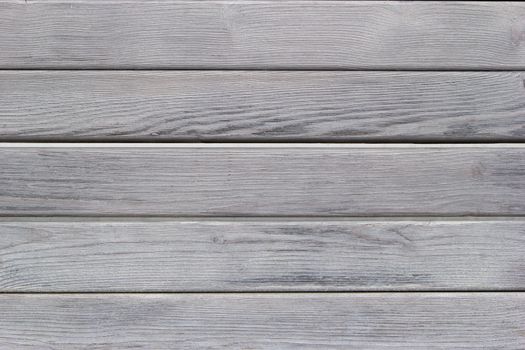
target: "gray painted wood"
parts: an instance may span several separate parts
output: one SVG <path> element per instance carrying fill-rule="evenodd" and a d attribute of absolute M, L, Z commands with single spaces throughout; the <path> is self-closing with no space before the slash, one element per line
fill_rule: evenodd
<path fill-rule="evenodd" d="M 279 220 L 247 221 L 89 220 L 57 221 L 53 219 L 30 220 L 11 219 L 0 222 L 0 292 L 54 292 L 131 291 L 135 292 L 216 291 L 285 291 L 398 290 L 525 290 L 525 225 L 523 220 L 459 221 L 413 220 L 391 221 L 379 220 L 321 221 Z"/>
<path fill-rule="evenodd" d="M 505 293 L 474 294 L 458 293 L 342 294 L 183 294 L 161 295 L 120 294 L 106 295 L 0 295 L 0 343 L 4 348 L 18 350 L 39 349 L 94 349 L 107 350 L 138 349 L 285 349 L 457 349 L 520 350 L 525 347 L 525 294 Z"/>
<path fill-rule="evenodd" d="M 58 71 L 5 71 L 0 73 L 0 139 L 9 140 L 41 139 L 68 140 L 99 140 L 103 139 L 130 140 L 277 140 L 290 139 L 313 140 L 405 140 L 409 139 L 456 140 L 523 140 L 525 136 L 524 74 L 519 72 L 292 72 L 164 71 L 160 72 Z"/>
<path fill-rule="evenodd" d="M 298 1 L 154 1 L 62 1 L 58 2 L 1 0 L 0 6 L 0 67 L 5 68 L 233 68 L 375 68 L 417 69 L 438 68 L 469 69 L 492 68 L 525 68 L 525 5 L 518 3 L 440 2 Z"/>
<path fill-rule="evenodd" d="M 525 148 L 520 145 L 473 146 L 419 145 L 285 145 L 219 145 L 197 146 L 190 144 L 147 145 L 135 144 L 107 146 L 59 144 L 54 146 L 30 145 L 22 148 L 12 144 L 0 148 L 0 215 L 207 215 L 211 216 L 357 215 L 525 215 Z"/>

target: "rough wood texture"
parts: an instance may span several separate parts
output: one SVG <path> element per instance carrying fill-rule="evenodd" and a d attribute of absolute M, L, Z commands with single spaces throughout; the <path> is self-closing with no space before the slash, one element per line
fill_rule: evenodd
<path fill-rule="evenodd" d="M 516 293 L 466 294 L 462 293 L 448 294 L 441 293 L 429 294 L 382 294 L 273 294 L 141 295 L 0 295 L 0 343 L 7 349 L 21 350 L 34 349 L 86 349 L 113 350 L 145 348 L 150 349 L 286 349 L 437 349 L 457 349 L 520 350 L 525 347 L 525 295 Z"/>
<path fill-rule="evenodd" d="M 501 221 L 307 221 L 166 221 L 162 220 L 120 221 L 56 221 L 50 220 L 24 221 L 12 219 L 0 222 L 0 291 L 31 292 L 140 291 L 267 291 L 330 290 L 525 290 L 525 259 L 525 225 L 523 220 Z"/>
<path fill-rule="evenodd" d="M 50 72 L 0 71 L 0 140 L 48 139 L 85 140 L 89 139 L 168 140 L 226 140 L 231 139 L 254 140 L 311 139 L 334 140 L 405 140 L 409 139 L 456 140 L 525 140 L 525 74 L 517 72 L 232 72 L 225 71 L 97 72 L 60 71 Z"/>
<path fill-rule="evenodd" d="M 411 214 L 434 215 L 525 215 L 525 148 L 519 145 L 480 146 L 346 145 L 231 145 L 195 146 L 190 144 L 157 146 L 123 145 L 88 147 L 63 144 L 58 146 L 0 147 L 0 178 L 0 215 L 202 215 L 219 216 L 242 215 L 404 215 Z"/>
<path fill-rule="evenodd" d="M 525 4 L 516 3 L 443 2 L 303 1 L 131 1 L 65 1 L 55 2 L 2 0 L 0 6 L 0 67 L 5 68 L 246 68 L 391 68 L 399 69 L 434 68 L 473 69 L 488 68 L 525 68 Z"/>

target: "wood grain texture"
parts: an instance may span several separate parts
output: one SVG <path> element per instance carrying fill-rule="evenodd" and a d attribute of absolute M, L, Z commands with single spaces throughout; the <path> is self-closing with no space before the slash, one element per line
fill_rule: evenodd
<path fill-rule="evenodd" d="M 517 293 L 466 294 L 462 293 L 342 294 L 236 294 L 108 295 L 0 295 L 0 343 L 3 348 L 16 350 L 37 349 L 98 349 L 102 350 L 143 349 L 225 349 L 419 349 L 457 349 L 520 350 L 525 347 L 525 295 Z"/>
<path fill-rule="evenodd" d="M 354 220 L 350 221 L 198 221 L 138 220 L 56 221 L 49 219 L 26 221 L 9 219 L 0 223 L 0 291 L 21 292 L 145 292 L 218 291 L 222 292 L 245 291 L 436 290 L 525 290 L 525 225 L 523 220 L 461 221 L 409 221 Z"/>
<path fill-rule="evenodd" d="M 24 147 L 11 144 L 0 148 L 0 215 L 174 215 L 205 216 L 370 215 L 525 215 L 525 148 L 520 145 L 477 146 L 415 145 L 258 145 L 219 145 L 197 146 L 190 144 L 156 146 L 135 144 L 105 146 L 62 144 L 57 147 L 39 145 Z"/>
<path fill-rule="evenodd" d="M 294 1 L 131 1 L 35 1 L 1 0 L 0 6 L 0 68 L 270 68 L 425 69 L 432 68 L 455 69 L 525 69 L 525 5 L 518 3 L 452 2 Z"/>
<path fill-rule="evenodd" d="M 453 140 L 466 141 L 525 140 L 525 74 L 518 72 L 341 72 L 167 71 L 158 72 L 112 71 L 36 71 L 0 71 L 0 140 L 46 139 L 55 140 L 275 140 Z"/>

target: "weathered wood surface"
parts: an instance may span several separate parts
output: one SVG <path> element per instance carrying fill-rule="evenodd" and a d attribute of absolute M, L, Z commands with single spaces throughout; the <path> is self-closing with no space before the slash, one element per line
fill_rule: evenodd
<path fill-rule="evenodd" d="M 472 140 L 525 140 L 525 74 L 518 72 L 298 72 L 164 71 L 160 72 L 68 71 L 0 71 L 0 139 L 9 140 L 39 139 L 70 140 L 111 139 L 126 140 L 316 140 Z"/>
<path fill-rule="evenodd" d="M 8 144 L 0 148 L 0 215 L 166 215 L 215 216 L 359 215 L 525 215 L 525 148 L 520 145 L 469 146 L 439 145 L 313 145 L 301 144 L 245 145 L 233 144 L 219 145 L 170 144 L 158 145 L 128 144 L 98 145 L 58 144 L 54 146 Z"/>
<path fill-rule="evenodd" d="M 213 291 L 227 292 L 238 291 L 423 290 L 525 290 L 525 220 L 459 221 L 412 220 L 288 221 L 241 221 L 91 220 L 55 221 L 51 219 L 30 220 L 10 219 L 0 222 L 0 291 L 23 292 L 69 292 L 116 291 L 148 292 Z"/>
<path fill-rule="evenodd" d="M 457 349 L 520 350 L 525 347 L 525 295 L 517 293 L 500 293 L 480 294 L 455 293 L 341 294 L 198 294 L 146 295 L 134 294 L 86 295 L 0 295 L 0 343 L 7 349 L 21 350 L 32 349 L 90 349 L 111 350 L 144 348 L 151 349 L 296 349 Z"/>
<path fill-rule="evenodd" d="M 525 5 L 519 3 L 453 2 L 293 1 L 108 1 L 35 1 L 1 0 L 0 6 L 0 68 L 280 68 L 341 68 L 422 69 L 433 68 L 456 69 L 525 69 Z"/>

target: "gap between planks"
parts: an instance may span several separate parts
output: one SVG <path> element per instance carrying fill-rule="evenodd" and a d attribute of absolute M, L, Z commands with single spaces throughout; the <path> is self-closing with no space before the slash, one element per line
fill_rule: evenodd
<path fill-rule="evenodd" d="M 0 214 L 0 222 L 8 222 L 12 220 L 33 221 L 48 221 L 51 219 L 64 222 L 87 221 L 119 222 L 124 221 L 128 222 L 132 221 L 137 222 L 143 221 L 160 222 L 224 221 L 225 222 L 262 222 L 266 221 L 275 222 L 285 222 L 297 220 L 306 221 L 324 221 L 331 222 L 360 221 L 367 220 L 381 222 L 379 221 L 407 222 L 409 221 L 430 222 L 463 221 L 478 221 L 491 222 L 516 221 L 525 220 L 525 214 L 481 214 L 476 216 L 460 214 L 455 215 L 451 214 L 446 215 L 440 214 L 414 214 L 406 215 L 379 213 L 375 215 L 333 215 L 329 216 L 321 215 L 307 215 L 303 216 L 295 215 L 269 215 L 261 214 L 239 215 L 226 215 L 216 216 L 204 214 L 203 215 L 143 214 L 122 214 L 118 215 L 90 214 L 22 214 L 18 215 L 14 214 Z"/>
<path fill-rule="evenodd" d="M 94 216 L 48 216 L 6 215 L 0 217 L 0 223 L 19 222 L 55 222 L 106 222 L 110 223 L 131 222 L 234 222 L 272 222 L 281 223 L 301 221 L 306 222 L 316 222 L 320 221 L 334 223 L 343 222 L 359 222 L 363 221 L 380 223 L 385 222 L 407 223 L 412 222 L 437 222 L 441 223 L 452 222 L 494 222 L 525 221 L 525 215 L 505 215 L 483 216 L 391 216 L 343 216 L 339 217 L 329 216 L 264 216 L 260 217 L 244 216 L 225 216 L 221 217 L 207 216 L 127 216 L 123 215 L 115 216 L 102 216 L 98 215 Z"/>
<path fill-rule="evenodd" d="M 188 142 L 174 143 L 161 142 L 157 143 L 119 142 L 58 142 L 0 142 L 0 148 L 249 148 L 315 148 L 323 149 L 330 148 L 390 148 L 478 148 L 525 148 L 525 143 L 520 142 L 516 143 L 507 142 L 501 143 L 427 143 L 340 143 L 285 143 L 281 142 L 267 143 L 256 142 L 252 143 L 201 143 L 197 142 L 193 143 Z"/>
<path fill-rule="evenodd" d="M 286 140 L 277 140 L 273 139 L 261 140 L 257 140 L 255 143 L 262 147 L 263 145 L 284 144 L 291 146 L 301 144 L 322 145 L 326 144 L 339 145 L 380 145 L 388 147 L 404 144 L 413 146 L 418 145 L 428 146 L 429 145 L 443 146 L 460 145 L 471 146 L 476 144 L 483 145 L 492 145 L 503 144 L 511 146 L 519 144 L 525 144 L 525 139 L 510 140 L 503 138 L 494 138 L 489 140 L 480 138 L 465 139 L 459 138 L 406 138 L 404 139 L 390 138 L 371 139 L 366 137 L 362 138 L 335 139 L 311 137 L 301 137 L 299 138 L 290 138 Z M 37 145 L 60 144 L 81 145 L 94 143 L 108 145 L 118 144 L 122 145 L 133 144 L 138 145 L 151 144 L 150 148 L 159 145 L 174 145 L 187 144 L 192 146 L 207 145 L 220 145 L 225 143 L 224 138 L 215 138 L 197 139 L 193 141 L 185 138 L 176 138 L 169 140 L 163 139 L 157 140 L 148 138 L 132 137 L 119 137 L 117 141 L 109 137 L 97 137 L 80 139 L 70 138 L 38 137 L 30 136 L 32 137 L 2 138 L 0 142 L 2 145 L 17 144 L 21 143 L 37 147 Z M 228 138 L 227 143 L 232 147 L 235 145 L 254 145 L 253 139 L 247 138 L 240 138 L 238 139 Z"/>
<path fill-rule="evenodd" d="M 168 67 L 161 66 L 157 67 L 146 67 L 140 68 L 129 66 L 118 66 L 106 68 L 102 67 L 93 68 L 89 67 L 67 68 L 57 67 L 33 67 L 29 68 L 23 67 L 10 68 L 0 67 L 0 72 L 15 72 L 19 71 L 30 72 L 52 72 L 56 71 L 61 72 L 106 72 L 110 71 L 123 72 L 162 72 L 185 71 L 227 72 L 324 72 L 419 72 L 492 72 L 496 73 L 513 72 L 524 72 L 525 68 L 520 66 L 515 68 L 510 68 L 506 67 L 500 68 L 496 67 L 484 68 L 463 68 L 459 67 L 443 68 L 436 67 L 422 68 L 402 68 L 404 67 L 396 68 L 395 66 L 382 68 L 381 67 L 371 68 L 365 66 L 353 68 L 324 67 L 324 66 L 306 68 L 290 66 L 266 68 L 234 67 L 236 68 L 223 67 L 219 68 L 206 66 L 196 67 L 186 67 L 182 66 Z M 336 0 L 339 1 L 355 1 L 353 0 Z M 364 0 L 373 2 L 377 0 Z"/>
<path fill-rule="evenodd" d="M 290 295 L 297 294 L 301 295 L 310 294 L 317 294 L 325 296 L 346 296 L 359 295 L 374 296 L 385 295 L 394 296 L 398 295 L 429 296 L 466 295 L 472 296 L 488 294 L 495 295 L 507 295 L 512 294 L 521 295 L 525 295 L 525 289 L 521 290 L 512 289 L 508 290 L 501 289 L 495 290 L 488 289 L 486 290 L 477 289 L 469 290 L 437 290 L 431 289 L 427 290 L 423 289 L 414 291 L 414 290 L 341 290 L 335 291 L 317 290 L 314 289 L 310 290 L 286 291 L 265 291 L 263 290 L 251 291 L 172 291 L 168 292 L 164 291 L 107 291 L 103 292 L 97 291 L 65 292 L 40 292 L 36 291 L 26 292 L 22 292 L 0 291 L 0 299 L 2 295 L 41 296 L 52 295 L 73 296 L 81 296 L 86 295 L 86 297 L 111 295 L 114 296 L 137 295 L 151 296 L 176 295 L 228 295 L 232 296 L 239 295 L 250 295 L 254 296 L 261 295 Z"/>

